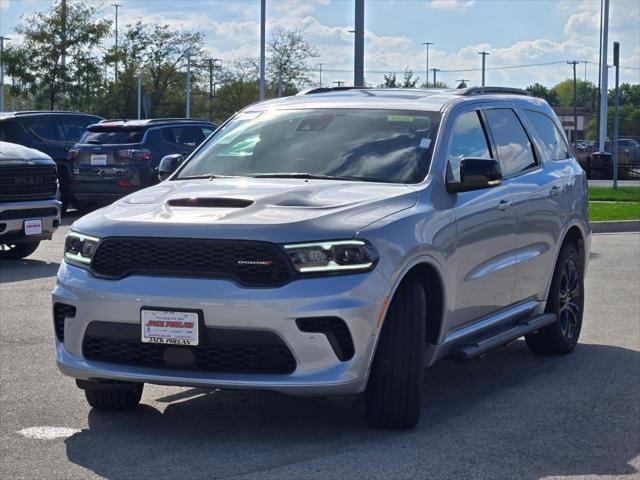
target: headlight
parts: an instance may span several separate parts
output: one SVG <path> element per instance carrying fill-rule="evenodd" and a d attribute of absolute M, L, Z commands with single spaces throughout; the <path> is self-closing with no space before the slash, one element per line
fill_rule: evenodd
<path fill-rule="evenodd" d="M 78 233 L 70 230 L 65 241 L 64 258 L 70 263 L 78 265 L 89 265 L 94 254 L 99 241 L 98 238 Z"/>
<path fill-rule="evenodd" d="M 378 259 L 378 253 L 372 245 L 362 240 L 343 240 L 341 241 L 333 241 L 295 244 L 283 245 L 287 252 L 296 270 L 301 273 L 355 271 L 373 269 Z"/>

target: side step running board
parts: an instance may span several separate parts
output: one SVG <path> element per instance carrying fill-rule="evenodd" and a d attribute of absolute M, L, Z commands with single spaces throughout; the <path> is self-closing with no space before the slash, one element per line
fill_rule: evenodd
<path fill-rule="evenodd" d="M 556 315 L 549 313 L 526 319 L 524 319 L 501 330 L 496 333 L 490 333 L 478 339 L 475 343 L 462 345 L 449 356 L 456 361 L 466 361 L 481 355 L 492 349 L 508 343 L 520 337 L 537 330 L 556 321 Z"/>

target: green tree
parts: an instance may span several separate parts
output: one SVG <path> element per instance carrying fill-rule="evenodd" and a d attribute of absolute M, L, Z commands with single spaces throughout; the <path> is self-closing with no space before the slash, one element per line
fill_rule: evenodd
<path fill-rule="evenodd" d="M 628 83 L 622 83 L 619 88 L 619 105 L 630 105 L 635 107 L 640 108 L 640 84 L 633 85 Z M 611 88 L 608 93 L 608 105 L 615 105 L 615 88 Z"/>
<path fill-rule="evenodd" d="M 541 84 L 536 82 L 532 85 L 528 86 L 526 89 L 532 96 L 544 99 L 552 106 L 557 106 L 559 102 L 558 97 L 556 91 L 552 88 L 548 88 Z"/>
<path fill-rule="evenodd" d="M 589 81 L 577 80 L 576 85 L 576 91 L 577 107 L 594 107 L 595 105 L 597 90 L 593 83 Z M 555 92 L 558 100 L 558 105 L 563 106 L 573 106 L 573 79 L 567 79 L 554 86 L 552 90 Z"/>
<path fill-rule="evenodd" d="M 378 86 L 381 88 L 397 88 L 400 86 L 397 79 L 396 73 L 392 72 L 388 74 L 384 74 L 383 78 L 384 82 Z"/>
<path fill-rule="evenodd" d="M 100 61 L 90 53 L 99 47 L 103 39 L 109 36 L 111 21 L 104 19 L 96 19 L 98 11 L 94 6 L 78 1 L 67 1 L 66 10 L 61 2 L 57 2 L 49 9 L 22 20 L 16 28 L 16 32 L 24 37 L 20 44 L 9 47 L 5 59 L 7 66 L 7 74 L 16 78 L 23 92 L 33 97 L 37 107 L 45 103 L 51 109 L 57 107 L 81 107 L 84 101 L 94 93 L 95 85 L 102 83 Z M 67 63 L 63 67 L 63 57 Z"/>
<path fill-rule="evenodd" d="M 214 119 L 219 121 L 224 120 L 249 104 L 259 100 L 259 72 L 256 59 L 250 58 L 233 61 L 230 67 L 225 69 L 221 75 L 221 85 L 217 92 L 216 99 L 216 118 Z"/>

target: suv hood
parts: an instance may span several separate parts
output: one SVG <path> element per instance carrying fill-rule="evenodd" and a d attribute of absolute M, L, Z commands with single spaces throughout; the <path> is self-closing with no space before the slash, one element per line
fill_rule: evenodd
<path fill-rule="evenodd" d="M 363 182 L 305 179 L 257 179 L 241 177 L 237 178 L 167 181 L 128 196 L 109 206 L 84 217 L 74 223 L 73 229 L 83 233 L 100 237 L 113 236 L 141 236 L 263 240 L 277 243 L 350 238 L 368 224 L 416 204 L 418 193 L 405 185 L 380 184 Z"/>

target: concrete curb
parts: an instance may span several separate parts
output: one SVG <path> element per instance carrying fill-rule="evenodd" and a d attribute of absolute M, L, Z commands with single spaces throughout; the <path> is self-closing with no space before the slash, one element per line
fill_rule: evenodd
<path fill-rule="evenodd" d="M 590 222 L 592 229 L 592 233 L 609 233 L 632 232 L 640 232 L 640 220 L 627 220 L 625 221 L 602 221 Z"/>

